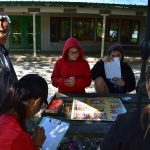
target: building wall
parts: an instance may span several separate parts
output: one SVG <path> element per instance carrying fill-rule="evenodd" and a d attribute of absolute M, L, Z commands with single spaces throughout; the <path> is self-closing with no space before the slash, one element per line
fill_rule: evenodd
<path fill-rule="evenodd" d="M 100 18 L 102 17 L 99 12 L 100 10 L 103 11 L 103 9 L 99 8 L 92 8 L 88 7 L 84 8 L 78 7 L 69 7 L 71 8 L 65 7 L 48 7 L 40 6 L 42 7 L 37 6 L 36 8 L 40 8 L 40 12 L 36 15 L 40 15 L 41 17 L 41 51 L 57 51 L 61 52 L 64 44 L 64 41 L 54 42 L 50 42 L 50 30 L 53 30 L 51 29 L 50 28 L 50 18 L 55 16 L 55 17 L 59 16 L 60 17 L 71 17 L 69 18 L 75 17 L 94 18 Z M 143 12 L 143 10 L 137 9 L 122 9 L 114 8 L 111 10 L 111 14 L 107 17 L 109 18 L 128 19 L 136 20 L 136 19 L 141 21 L 139 43 L 134 46 L 137 46 L 142 42 L 142 41 L 145 35 L 145 27 L 146 19 L 145 14 L 146 16 L 146 11 Z M 4 12 L 5 12 L 9 15 L 22 15 L 22 17 L 25 15 L 32 15 L 32 14 L 28 12 L 28 8 L 32 8 L 34 6 L 23 6 L 17 5 L 19 6 L 11 6 L 5 7 L 7 6 L 0 6 L 4 8 Z M 101 41 L 98 41 L 95 40 L 91 41 L 80 41 L 81 46 L 88 52 L 100 52 L 101 48 Z M 74 13 L 64 13 L 64 9 L 74 9 L 77 11 Z M 105 47 L 107 50 L 107 47 L 113 42 L 105 42 Z M 142 16 L 136 16 L 137 11 L 138 12 L 142 12 L 143 13 Z M 7 44 L 7 47 L 9 47 L 9 44 Z M 131 50 L 132 48 L 133 46 L 131 46 Z"/>

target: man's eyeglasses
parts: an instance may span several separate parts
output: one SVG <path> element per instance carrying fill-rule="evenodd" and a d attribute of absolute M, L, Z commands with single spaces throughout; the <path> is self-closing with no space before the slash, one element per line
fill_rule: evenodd
<path fill-rule="evenodd" d="M 9 36 L 11 32 L 11 30 L 9 29 L 5 29 L 7 30 L 0 30 L 0 33 L 4 36 Z"/>
<path fill-rule="evenodd" d="M 4 21 L 5 20 L 9 23 L 11 23 L 11 21 L 9 17 L 10 16 L 4 15 L 0 15 L 0 20 Z"/>

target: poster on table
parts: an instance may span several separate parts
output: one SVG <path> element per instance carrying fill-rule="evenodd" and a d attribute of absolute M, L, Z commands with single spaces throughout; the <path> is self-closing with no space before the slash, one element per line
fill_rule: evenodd
<path fill-rule="evenodd" d="M 109 97 L 100 97 L 96 98 L 73 98 L 73 102 L 71 115 L 71 119 L 74 120 L 97 120 L 112 121 L 116 120 L 118 114 L 125 113 L 126 111 L 125 107 L 124 106 L 119 98 Z"/>

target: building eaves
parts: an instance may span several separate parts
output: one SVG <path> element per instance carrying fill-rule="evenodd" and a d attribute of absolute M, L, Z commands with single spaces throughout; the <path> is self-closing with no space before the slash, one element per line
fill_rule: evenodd
<path fill-rule="evenodd" d="M 81 7 L 116 7 L 123 8 L 142 7 L 147 7 L 148 0 L 0 0 L 0 4 L 13 5 L 28 5 L 45 6 L 57 6 L 74 7 L 76 6 Z"/>

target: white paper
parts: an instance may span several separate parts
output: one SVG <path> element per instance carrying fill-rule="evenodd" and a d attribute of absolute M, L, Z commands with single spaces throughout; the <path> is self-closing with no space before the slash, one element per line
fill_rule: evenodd
<path fill-rule="evenodd" d="M 105 74 L 107 79 L 111 79 L 115 77 L 121 78 L 121 73 L 120 62 L 119 57 L 114 57 L 114 61 L 108 62 L 104 62 L 104 64 Z"/>
<path fill-rule="evenodd" d="M 46 139 L 43 145 L 42 146 L 42 150 L 56 150 L 64 136 L 69 127 L 69 123 L 61 121 L 62 120 L 59 120 L 47 117 L 44 117 L 40 123 L 40 126 L 43 126 L 45 130 L 46 138 Z"/>
<path fill-rule="evenodd" d="M 53 95 L 48 95 L 47 101 L 49 105 L 50 104 L 55 95 L 56 94 L 51 94 Z"/>

